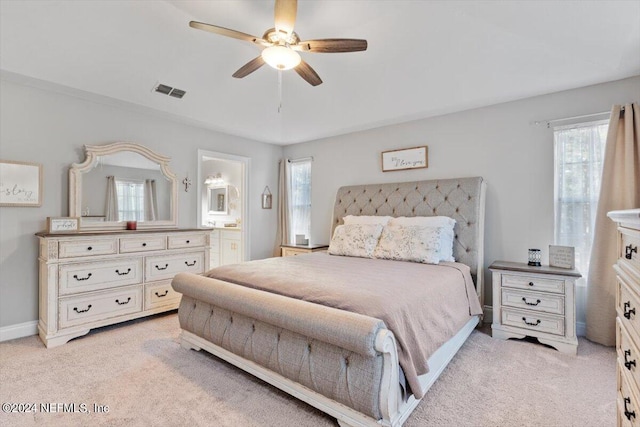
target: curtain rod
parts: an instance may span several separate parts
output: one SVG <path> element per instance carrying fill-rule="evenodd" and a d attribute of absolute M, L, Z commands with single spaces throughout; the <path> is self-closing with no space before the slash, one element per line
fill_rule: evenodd
<path fill-rule="evenodd" d="M 289 163 L 294 163 L 308 161 L 313 161 L 313 157 L 311 156 L 302 158 L 295 159 L 291 159 L 290 158 Z"/>
<path fill-rule="evenodd" d="M 537 126 L 542 124 L 546 124 L 547 128 L 550 128 L 550 125 L 554 123 L 572 120 L 579 119 L 601 116 L 606 114 L 610 114 L 610 111 L 606 111 L 604 112 L 594 113 L 576 116 L 564 118 L 546 120 L 536 121 L 532 123 Z M 620 112 L 625 110 L 625 106 L 621 106 Z"/>

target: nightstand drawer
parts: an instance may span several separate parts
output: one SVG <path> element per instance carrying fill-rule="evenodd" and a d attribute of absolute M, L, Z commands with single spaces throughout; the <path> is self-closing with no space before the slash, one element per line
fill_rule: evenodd
<path fill-rule="evenodd" d="M 618 283 L 617 288 L 617 296 L 616 300 L 617 304 L 617 314 L 619 318 L 628 330 L 631 330 L 630 334 L 640 337 L 640 302 L 637 295 L 631 289 L 624 279 L 620 275 L 616 275 Z"/>
<path fill-rule="evenodd" d="M 557 280 L 535 277 L 537 276 L 526 276 L 503 274 L 502 277 L 502 286 L 507 287 L 532 290 L 537 291 L 558 293 L 560 294 L 564 293 L 564 280 Z"/>
<path fill-rule="evenodd" d="M 502 288 L 502 305 L 511 307 L 562 315 L 564 314 L 565 301 L 564 296 L 546 293 L 532 292 L 507 288 Z"/>
<path fill-rule="evenodd" d="M 282 250 L 282 257 L 293 256 L 309 253 L 312 251 L 307 250 L 303 250 L 283 247 Z"/>
<path fill-rule="evenodd" d="M 619 255 L 620 265 L 625 267 L 628 266 L 629 272 L 637 276 L 640 276 L 640 232 L 635 230 L 626 229 L 627 228 L 620 228 L 620 236 L 619 243 L 620 241 Z"/>
<path fill-rule="evenodd" d="M 640 427 L 640 405 L 638 405 L 637 399 L 634 391 L 632 391 L 632 387 L 629 382 L 629 376 L 625 371 L 624 366 L 618 360 L 617 369 L 618 380 L 617 395 L 617 401 L 619 426 L 627 426 Z"/>
<path fill-rule="evenodd" d="M 561 336 L 564 335 L 564 317 L 550 315 L 524 310 L 517 310 L 506 307 L 502 309 L 502 324 L 505 325 L 548 333 Z"/>

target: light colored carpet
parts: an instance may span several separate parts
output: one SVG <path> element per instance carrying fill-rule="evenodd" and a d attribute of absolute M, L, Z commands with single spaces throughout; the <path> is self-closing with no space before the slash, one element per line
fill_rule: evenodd
<path fill-rule="evenodd" d="M 335 420 L 206 353 L 184 350 L 180 347 L 177 315 L 173 313 L 102 329 L 60 347 L 47 350 L 36 336 L 0 343 L 0 402 L 37 403 L 37 413 L 0 413 L 0 426 L 82 426 L 336 426 Z M 610 426 L 615 425 L 615 351 L 581 339 L 577 356 L 568 356 L 536 343 L 493 340 L 485 331 L 475 331 L 406 423 L 406 427 L 427 426 Z M 41 413 L 40 403 L 77 404 L 80 412 L 84 403 L 89 413 Z M 94 404 L 109 406 L 109 413 L 94 413 Z"/>

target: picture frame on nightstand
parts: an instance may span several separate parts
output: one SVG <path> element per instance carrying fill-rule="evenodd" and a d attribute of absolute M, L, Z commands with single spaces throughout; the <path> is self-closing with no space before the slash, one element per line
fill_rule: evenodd
<path fill-rule="evenodd" d="M 570 246 L 565 246 L 549 245 L 549 265 L 552 267 L 562 268 L 574 270 L 575 268 L 575 248 Z"/>

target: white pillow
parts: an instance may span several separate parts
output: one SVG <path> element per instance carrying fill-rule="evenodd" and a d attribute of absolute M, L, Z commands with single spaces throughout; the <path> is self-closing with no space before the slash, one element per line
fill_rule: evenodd
<path fill-rule="evenodd" d="M 434 264 L 439 264 L 440 258 L 441 227 L 432 227 L 417 225 L 411 225 L 407 226 L 399 225 L 386 225 L 383 230 L 377 247 L 374 252 L 374 257 L 377 258 L 406 261 Z"/>
<path fill-rule="evenodd" d="M 385 226 L 393 217 L 387 216 L 372 216 L 362 215 L 358 216 L 350 215 L 346 215 L 343 219 L 345 225 L 364 224 L 379 224 Z"/>
<path fill-rule="evenodd" d="M 416 217 L 403 217 L 393 218 L 389 221 L 389 225 L 418 226 L 437 227 L 442 229 L 440 235 L 441 239 L 439 252 L 440 261 L 445 261 L 454 262 L 453 251 L 454 229 L 456 221 L 450 217 L 442 216 L 418 216 Z"/>
<path fill-rule="evenodd" d="M 381 224 L 351 224 L 349 225 L 339 225 L 335 230 L 329 246 L 328 253 L 332 255 L 337 255 L 357 257 L 372 258 L 383 228 Z"/>

